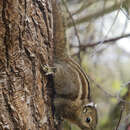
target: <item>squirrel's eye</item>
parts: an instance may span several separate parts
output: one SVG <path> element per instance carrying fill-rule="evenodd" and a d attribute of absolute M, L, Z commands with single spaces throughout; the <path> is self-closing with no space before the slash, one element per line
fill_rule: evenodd
<path fill-rule="evenodd" d="M 89 124 L 91 120 L 88 116 L 86 119 L 87 124 L 88 122 Z"/>

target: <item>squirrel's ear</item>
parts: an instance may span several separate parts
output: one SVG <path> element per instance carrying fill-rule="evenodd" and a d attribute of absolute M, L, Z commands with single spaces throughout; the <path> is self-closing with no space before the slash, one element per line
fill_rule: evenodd
<path fill-rule="evenodd" d="M 86 107 L 95 107 L 96 109 L 97 105 L 98 104 L 94 104 L 93 102 L 91 102 L 83 106 Z"/>

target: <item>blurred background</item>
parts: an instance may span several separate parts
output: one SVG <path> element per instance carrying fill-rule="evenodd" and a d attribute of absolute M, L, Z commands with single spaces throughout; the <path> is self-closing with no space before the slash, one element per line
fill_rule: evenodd
<path fill-rule="evenodd" d="M 65 17 L 66 29 L 67 38 L 68 46 L 70 51 L 70 55 L 78 61 L 81 65 L 88 75 L 91 83 L 91 89 L 92 97 L 95 103 L 97 103 L 98 115 L 98 125 L 96 130 L 130 130 L 130 89 L 128 89 L 130 85 L 130 0 L 59 0 L 62 11 Z M 80 130 L 75 126 L 66 121 L 64 123 L 64 130 Z"/>

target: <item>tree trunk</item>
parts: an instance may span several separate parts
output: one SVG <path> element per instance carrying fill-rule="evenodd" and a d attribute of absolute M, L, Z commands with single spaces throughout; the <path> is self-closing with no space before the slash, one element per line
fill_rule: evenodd
<path fill-rule="evenodd" d="M 53 85 L 53 79 L 52 75 L 45 76 L 42 70 L 42 66 L 45 65 L 52 66 L 53 60 L 53 30 L 52 11 L 51 0 L 0 0 L 0 130 L 54 130 L 53 114 L 52 109 L 52 102 L 51 98 Z"/>

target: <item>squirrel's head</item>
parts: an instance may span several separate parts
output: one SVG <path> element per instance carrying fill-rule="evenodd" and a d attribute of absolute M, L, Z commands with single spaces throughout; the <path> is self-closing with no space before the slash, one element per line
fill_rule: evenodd
<path fill-rule="evenodd" d="M 77 119 L 73 122 L 76 124 L 83 130 L 94 130 L 97 124 L 97 113 L 96 106 L 92 103 L 88 103 L 90 104 L 87 104 L 83 106 L 82 105 L 76 113 L 76 116 L 78 116 L 74 119 Z"/>

